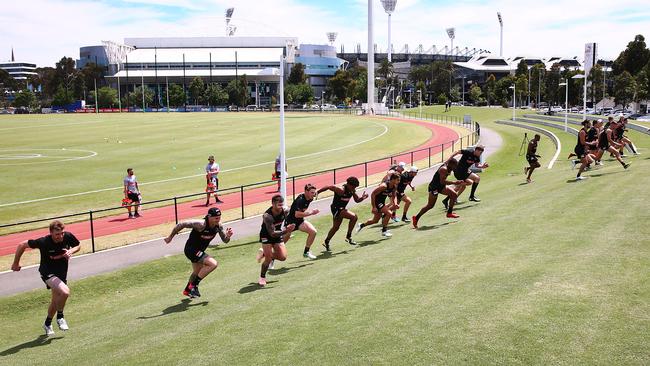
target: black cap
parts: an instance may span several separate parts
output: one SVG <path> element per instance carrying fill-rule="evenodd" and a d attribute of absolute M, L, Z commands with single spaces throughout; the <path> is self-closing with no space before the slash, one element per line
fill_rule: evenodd
<path fill-rule="evenodd" d="M 210 217 L 221 216 L 221 212 L 219 208 L 213 207 L 208 210 L 207 217 Z"/>

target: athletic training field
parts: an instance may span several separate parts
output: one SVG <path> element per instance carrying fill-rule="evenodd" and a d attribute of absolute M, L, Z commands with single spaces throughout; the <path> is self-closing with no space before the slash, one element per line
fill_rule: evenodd
<path fill-rule="evenodd" d="M 650 217 L 646 198 L 650 192 L 650 136 L 629 132 L 643 155 L 627 158 L 633 164 L 627 171 L 606 155 L 604 165 L 585 173 L 586 181 L 575 182 L 575 173 L 565 159 L 575 144 L 575 137 L 560 130 L 552 130 L 561 139 L 562 151 L 554 168 L 535 171 L 532 184 L 524 184 L 524 157 L 518 155 L 524 130 L 495 124 L 491 121 L 509 118 L 511 111 L 500 109 L 453 109 L 455 115 L 471 114 L 485 128 L 498 132 L 503 140 L 501 149 L 488 158 L 491 167 L 482 174 L 477 194 L 483 202 L 468 202 L 466 191 L 456 211 L 461 217 L 450 221 L 439 204 L 421 219 L 419 231 L 404 223 L 391 224 L 392 239 L 381 238 L 378 227 L 366 228 L 354 237 L 362 245 L 353 248 L 343 241 L 344 226 L 333 240 L 331 254 L 322 252 L 320 244 L 330 224 L 329 216 L 313 220 L 319 232 L 312 251 L 319 256 L 313 262 L 301 256 L 305 235 L 299 232 L 288 244 L 289 259 L 270 272 L 268 287 L 260 289 L 256 284 L 260 269 L 254 258 L 258 245 L 256 237 L 237 237 L 231 243 L 207 250 L 220 262 L 219 268 L 201 283 L 202 298 L 192 300 L 182 299 L 181 292 L 191 269 L 185 256 L 171 256 L 125 270 L 70 283 L 72 292 L 65 311 L 71 330 L 49 338 L 40 335 L 49 295 L 44 289 L 0 299 L 0 364 L 82 364 L 105 365 L 125 364 L 312 365 L 457 365 L 511 364 L 526 365 L 646 365 L 650 363 Z M 548 138 L 542 137 L 539 150 L 543 168 L 556 150 Z M 426 199 L 426 186 L 419 186 L 415 192 L 406 192 L 416 198 L 410 212 L 415 215 Z M 360 128 L 349 140 L 365 140 L 382 131 L 378 128 L 372 133 Z M 370 216 L 370 206 L 366 204 L 353 208 L 363 221 Z M 199 160 L 182 175 L 189 175 L 204 162 Z M 397 142 L 416 143 L 413 137 L 399 137 Z M 120 182 L 122 173 L 116 171 L 111 179 Z M 178 129 L 177 133 L 193 133 L 192 129 Z M 191 155 L 208 155 L 209 148 Z M 272 158 L 275 147 L 266 154 Z M 153 134 L 156 124 L 149 122 Z M 148 139 L 148 134 L 134 138 Z"/>
<path fill-rule="evenodd" d="M 2 190 L 0 194 L 0 222 L 4 223 L 118 206 L 123 198 L 123 179 L 129 166 L 135 170 L 145 202 L 205 191 L 205 167 L 208 155 L 214 155 L 222 170 L 220 177 L 221 188 L 269 180 L 279 151 L 279 118 L 277 113 L 176 113 L 132 114 L 0 116 L 0 159 Z M 432 137 L 430 131 L 417 125 L 387 120 L 377 120 L 348 115 L 324 114 L 288 114 L 286 118 L 287 152 L 289 174 L 296 175 L 374 159 L 417 146 Z"/>

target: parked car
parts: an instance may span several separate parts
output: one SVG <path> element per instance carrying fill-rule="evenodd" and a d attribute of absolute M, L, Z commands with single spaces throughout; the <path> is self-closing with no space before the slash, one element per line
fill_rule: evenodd
<path fill-rule="evenodd" d="M 239 107 L 235 105 L 232 105 L 228 107 L 228 111 L 234 111 L 238 112 L 239 111 Z"/>
<path fill-rule="evenodd" d="M 644 115 L 636 118 L 637 121 L 646 122 L 650 122 L 650 115 Z"/>
<path fill-rule="evenodd" d="M 552 106 L 551 109 L 551 111 L 556 112 L 563 112 L 564 110 L 565 109 L 560 106 Z"/>

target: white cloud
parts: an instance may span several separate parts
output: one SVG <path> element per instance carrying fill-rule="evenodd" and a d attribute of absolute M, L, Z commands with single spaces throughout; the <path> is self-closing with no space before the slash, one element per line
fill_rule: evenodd
<path fill-rule="evenodd" d="M 3 33 L 0 43 L 0 60 L 10 59 L 10 47 L 14 47 L 18 60 L 32 61 L 42 65 L 52 65 L 63 56 L 78 58 L 79 47 L 98 44 L 103 40 L 121 41 L 126 37 L 183 36 L 221 36 L 225 34 L 224 10 L 234 5 L 235 11 L 232 22 L 238 27 L 237 36 L 293 36 L 303 43 L 325 43 L 327 31 L 338 31 L 337 49 L 341 43 L 349 53 L 358 42 L 365 51 L 367 40 L 367 0 L 354 0 L 344 11 L 321 1 L 277 0 L 272 2 L 248 0 L 205 0 L 188 2 L 179 0 L 122 0 L 130 6 L 119 8 L 111 3 L 89 1 L 25 0 L 20 2 L 6 2 L 0 15 Z M 407 42 L 413 51 L 421 43 L 426 50 L 433 44 L 440 48 L 450 44 L 444 29 L 453 25 L 456 29 L 455 46 L 483 48 L 498 54 L 500 33 L 495 11 L 501 11 L 504 18 L 504 51 L 506 56 L 517 54 L 544 56 L 556 55 L 581 57 L 585 42 L 599 42 L 601 57 L 614 58 L 636 34 L 647 32 L 650 16 L 646 3 L 635 0 L 620 0 L 614 8 L 611 3 L 582 0 L 550 5 L 544 2 L 523 4 L 519 1 L 505 0 L 493 2 L 461 1 L 439 4 L 423 0 L 398 0 L 396 12 L 393 16 L 392 37 L 394 46 L 398 51 Z M 374 0 L 375 30 L 374 39 L 381 50 L 387 49 L 387 19 L 379 0 Z M 169 12 L 170 6 L 184 9 L 176 20 Z"/>

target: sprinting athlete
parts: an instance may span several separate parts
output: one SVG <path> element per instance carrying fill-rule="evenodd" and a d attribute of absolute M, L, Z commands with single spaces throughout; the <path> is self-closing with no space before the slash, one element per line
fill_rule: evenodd
<path fill-rule="evenodd" d="M 209 206 L 210 195 L 214 195 L 215 203 L 224 203 L 218 197 L 217 193 L 219 186 L 219 182 L 218 175 L 220 171 L 220 167 L 218 163 L 215 162 L 214 156 L 210 155 L 208 159 L 208 163 L 205 168 L 207 185 L 206 190 L 206 200 L 205 207 Z"/>
<path fill-rule="evenodd" d="M 457 191 L 451 186 L 455 185 L 459 187 L 465 182 L 462 180 L 458 180 L 454 182 L 447 180 L 452 171 L 456 169 L 459 163 L 452 157 L 439 167 L 428 186 L 428 203 L 421 209 L 417 215 L 412 217 L 412 224 L 415 229 L 417 229 L 420 218 L 428 211 L 434 207 L 437 200 L 438 194 L 446 195 L 449 200 L 446 217 L 450 218 L 458 218 L 459 216 L 452 211 L 458 195 Z"/>
<path fill-rule="evenodd" d="M 386 199 L 390 198 L 391 201 L 395 200 L 397 186 L 399 182 L 399 174 L 393 172 L 390 176 L 388 181 L 380 184 L 371 194 L 372 218 L 358 225 L 357 232 L 361 231 L 365 227 L 377 223 L 382 217 L 382 236 L 387 237 L 391 237 L 392 235 L 388 229 L 388 224 L 393 212 L 392 209 L 397 208 L 391 203 L 386 204 Z"/>
<path fill-rule="evenodd" d="M 450 157 L 453 158 L 458 155 L 461 155 L 457 166 L 454 170 L 454 175 L 456 179 L 464 181 L 464 182 L 459 188 L 457 195 L 460 196 L 468 184 L 472 186 L 469 199 L 471 201 L 480 202 L 479 198 L 474 195 L 480 181 L 479 175 L 470 171 L 470 168 L 474 165 L 479 168 L 483 169 L 489 167 L 488 163 L 480 164 L 480 157 L 484 150 L 484 145 L 477 145 L 473 150 L 467 149 L 457 151 Z M 449 202 L 449 197 L 447 197 L 442 201 L 447 209 Z"/>
<path fill-rule="evenodd" d="M 580 180 L 585 179 L 581 175 L 588 166 L 595 161 L 594 159 L 595 157 L 590 152 L 597 143 L 594 141 L 588 141 L 589 136 L 589 132 L 591 129 L 591 121 L 586 120 L 582 122 L 583 127 L 578 134 L 576 147 L 574 149 L 575 154 L 578 160 L 581 164 L 576 177 L 576 180 Z M 573 164 L 575 168 L 576 161 L 574 159 Z"/>
<path fill-rule="evenodd" d="M 291 233 L 296 226 L 293 224 L 287 225 L 283 231 L 282 226 L 290 210 L 284 208 L 284 198 L 280 195 L 275 195 L 272 199 L 272 206 L 263 214 L 260 232 L 260 241 L 262 244 L 262 249 L 257 253 L 257 262 L 263 261 L 261 265 L 261 274 L 258 283 L 261 287 L 267 285 L 266 278 L 266 274 L 273 260 L 285 261 L 287 257 L 287 253 L 285 245 L 283 241 L 284 236 Z"/>
<path fill-rule="evenodd" d="M 330 252 L 330 241 L 339 229 L 343 219 L 348 219 L 349 223 L 345 241 L 351 245 L 358 245 L 352 238 L 352 231 L 356 224 L 358 218 L 356 214 L 345 207 L 352 198 L 357 203 L 361 202 L 369 197 L 365 191 L 361 196 L 357 196 L 356 189 L 360 184 L 358 178 L 354 177 L 349 177 L 342 187 L 332 186 L 327 186 L 318 190 L 317 193 L 321 193 L 327 190 L 331 190 L 334 194 L 333 200 L 330 207 L 333 218 L 333 224 L 326 237 L 323 244 L 326 251 Z"/>
<path fill-rule="evenodd" d="M 616 121 L 612 120 L 608 127 L 603 131 L 599 134 L 598 143 L 599 151 L 596 157 L 597 160 L 600 160 L 605 151 L 610 152 L 622 166 L 626 169 L 630 166 L 630 163 L 626 163 L 622 160 L 618 151 L 618 149 L 623 145 L 614 141 L 614 130 L 618 127 L 618 123 Z"/>
<path fill-rule="evenodd" d="M 24 241 L 17 246 L 13 263 L 11 267 L 12 271 L 20 271 L 21 267 L 19 262 L 26 248 L 39 249 L 40 255 L 39 273 L 47 289 L 51 289 L 51 299 L 43 328 L 47 336 L 55 335 L 52 326 L 52 321 L 55 315 L 57 324 L 60 330 L 67 331 L 69 327 L 64 317 L 64 308 L 70 295 L 70 290 L 67 283 L 68 262 L 72 255 L 80 250 L 79 241 L 73 234 L 64 231 L 65 227 L 61 221 L 55 220 L 49 224 L 49 235 L 33 240 Z"/>
<path fill-rule="evenodd" d="M 313 200 L 317 193 L 316 187 L 311 184 L 307 184 L 304 188 L 304 192 L 296 197 L 291 206 L 285 221 L 285 227 L 291 224 L 293 224 L 297 230 L 304 232 L 308 235 L 306 241 L 303 256 L 312 260 L 318 258 L 309 251 L 317 233 L 316 227 L 304 218 L 320 213 L 318 209 L 308 210 L 309 205 Z M 290 239 L 290 232 L 284 236 L 284 243 L 286 244 Z"/>
<path fill-rule="evenodd" d="M 189 259 L 192 265 L 192 273 L 185 288 L 182 293 L 186 296 L 193 298 L 201 296 L 198 286 L 202 280 L 218 267 L 218 262 L 212 257 L 205 252 L 212 239 L 218 234 L 224 243 L 228 243 L 233 234 L 232 228 L 224 229 L 220 223 L 221 211 L 214 207 L 209 209 L 207 214 L 203 220 L 193 220 L 182 222 L 176 225 L 168 237 L 164 239 L 165 243 L 169 244 L 172 240 L 182 229 L 187 228 L 192 230 L 185 244 L 184 252 L 185 256 Z"/>
<path fill-rule="evenodd" d="M 532 181 L 531 177 L 534 169 L 539 168 L 541 166 L 538 160 L 540 156 L 536 154 L 537 150 L 538 144 L 541 138 L 539 134 L 535 134 L 533 139 L 529 142 L 527 151 L 526 155 L 526 159 L 529 164 L 524 170 L 527 175 L 527 180 L 526 178 L 527 183 L 531 183 Z"/>
<path fill-rule="evenodd" d="M 400 174 L 400 180 L 397 186 L 396 199 L 396 205 L 399 205 L 402 200 L 404 203 L 404 208 L 401 220 L 408 223 L 410 220 L 407 215 L 410 206 L 412 202 L 411 198 L 405 193 L 406 187 L 410 187 L 412 191 L 415 191 L 415 188 L 412 184 L 413 179 L 415 178 L 418 173 L 418 169 L 416 166 L 412 166 L 408 171 L 405 171 Z M 393 212 L 393 216 L 392 218 L 394 222 L 400 222 L 396 215 L 396 208 Z"/>

